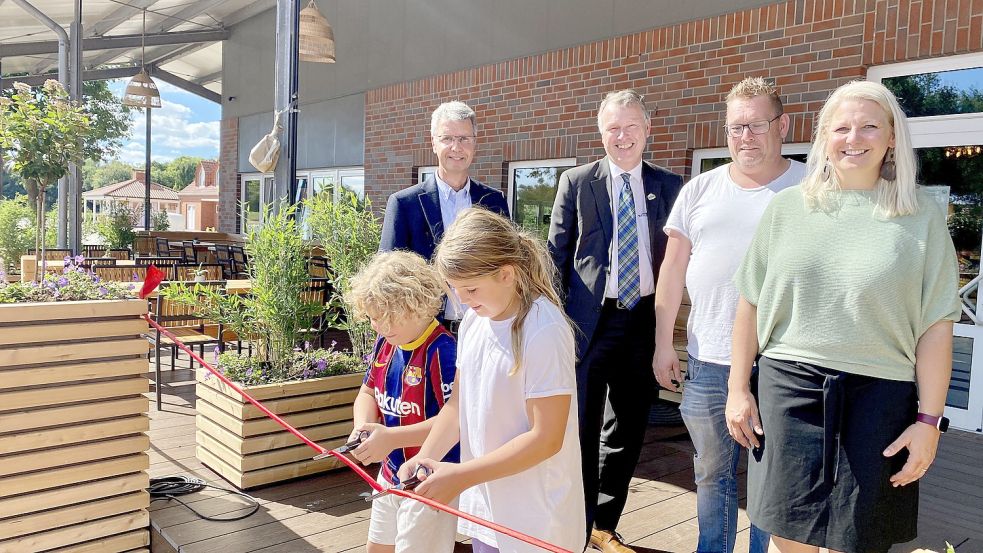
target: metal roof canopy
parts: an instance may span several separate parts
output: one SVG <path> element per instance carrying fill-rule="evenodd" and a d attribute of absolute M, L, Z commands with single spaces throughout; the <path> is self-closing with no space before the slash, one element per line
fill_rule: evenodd
<path fill-rule="evenodd" d="M 147 9 L 146 64 L 151 75 L 219 103 L 221 91 L 222 41 L 229 37 L 228 28 L 275 6 L 275 0 L 120 0 L 85 0 L 81 13 L 83 77 L 87 80 L 110 78 L 126 78 L 138 72 L 141 60 L 140 49 L 143 10 Z M 28 75 L 17 80 L 38 84 L 47 78 L 56 78 L 58 44 L 54 32 L 26 11 L 14 0 L 0 0 L 0 20 L 5 22 L 0 31 L 0 57 L 4 86 L 9 86 L 12 75 Z M 74 1 L 56 0 L 29 0 L 30 5 L 67 30 L 75 19 Z"/>
<path fill-rule="evenodd" d="M 87 0 L 83 9 L 82 0 L 0 0 L 0 20 L 5 22 L 0 31 L 0 86 L 7 87 L 17 80 L 36 85 L 51 77 L 59 80 L 75 99 L 81 96 L 82 81 L 131 77 L 144 65 L 151 76 L 221 104 L 222 42 L 230 36 L 227 28 L 273 7 L 276 0 L 200 0 L 189 4 L 184 0 Z M 81 248 L 81 170 L 73 164 L 67 177 L 58 182 L 58 247 Z M 148 46 L 146 58 L 141 55 L 141 45 Z M 146 35 L 143 26 L 144 10 L 147 16 Z"/>

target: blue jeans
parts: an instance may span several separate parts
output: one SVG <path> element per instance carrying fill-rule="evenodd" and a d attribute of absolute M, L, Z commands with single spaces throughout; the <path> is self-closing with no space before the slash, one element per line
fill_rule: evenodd
<path fill-rule="evenodd" d="M 742 447 L 728 434 L 725 415 L 729 366 L 700 361 L 690 355 L 680 411 L 696 450 L 694 457 L 695 482 L 697 486 L 699 537 L 697 553 L 733 553 L 736 536 L 738 513 L 737 471 Z M 752 524 L 750 531 L 750 553 L 767 553 L 769 535 Z"/>

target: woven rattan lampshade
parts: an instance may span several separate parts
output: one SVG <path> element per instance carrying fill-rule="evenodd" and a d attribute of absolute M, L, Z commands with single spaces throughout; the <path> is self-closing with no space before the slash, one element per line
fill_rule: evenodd
<path fill-rule="evenodd" d="M 336 61 L 335 54 L 335 44 L 333 31 L 329 23 L 318 10 L 313 0 L 300 12 L 299 31 L 299 60 L 332 64 Z"/>
<path fill-rule="evenodd" d="M 143 68 L 141 71 L 132 77 L 125 90 L 124 96 L 122 100 L 123 105 L 141 108 L 161 108 L 161 101 L 159 91 L 156 85 Z"/>

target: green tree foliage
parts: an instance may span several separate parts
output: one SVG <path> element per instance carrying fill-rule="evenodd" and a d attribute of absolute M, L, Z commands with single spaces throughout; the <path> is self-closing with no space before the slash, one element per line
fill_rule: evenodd
<path fill-rule="evenodd" d="M 105 164 L 98 164 L 91 160 L 87 160 L 82 169 L 84 190 L 90 190 L 111 184 L 128 180 L 133 176 L 133 167 L 128 164 L 118 160 L 113 160 Z"/>
<path fill-rule="evenodd" d="M 138 216 L 130 207 L 123 203 L 114 203 L 106 216 L 99 218 L 96 223 L 97 232 L 111 249 L 125 249 L 131 247 L 136 237 L 134 229 Z"/>
<path fill-rule="evenodd" d="M 0 269 L 8 272 L 19 267 L 20 257 L 34 246 L 34 211 L 28 204 L 26 196 L 21 195 L 12 199 L 0 200 Z"/>
<path fill-rule="evenodd" d="M 199 163 L 203 158 L 191 156 L 180 156 L 163 166 L 161 171 L 152 175 L 153 180 L 164 186 L 177 190 L 181 190 L 194 180 L 196 169 Z"/>

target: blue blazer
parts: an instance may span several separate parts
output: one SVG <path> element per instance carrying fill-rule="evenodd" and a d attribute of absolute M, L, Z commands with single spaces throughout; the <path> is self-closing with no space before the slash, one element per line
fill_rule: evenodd
<path fill-rule="evenodd" d="M 567 314 L 580 330 L 577 334 L 577 355 L 581 358 L 585 353 L 595 330 L 600 314 L 609 268 L 609 251 L 614 231 L 610 196 L 608 192 L 609 166 L 605 158 L 598 161 L 568 170 L 561 175 L 551 217 L 548 241 L 548 247 L 558 269 Z M 649 248 L 652 258 L 652 273 L 656 281 L 665 252 L 667 237 L 663 229 L 672 206 L 683 184 L 681 177 L 648 162 L 642 162 L 642 173 L 649 233 Z"/>
<path fill-rule="evenodd" d="M 389 251 L 399 249 L 410 250 L 420 255 L 429 261 L 445 231 L 442 218 L 436 180 L 434 176 L 430 176 L 424 182 L 399 191 L 389 196 L 386 208 L 379 251 Z M 469 191 L 472 206 L 481 206 L 509 218 L 508 206 L 504 196 L 501 192 L 471 178 Z"/>

